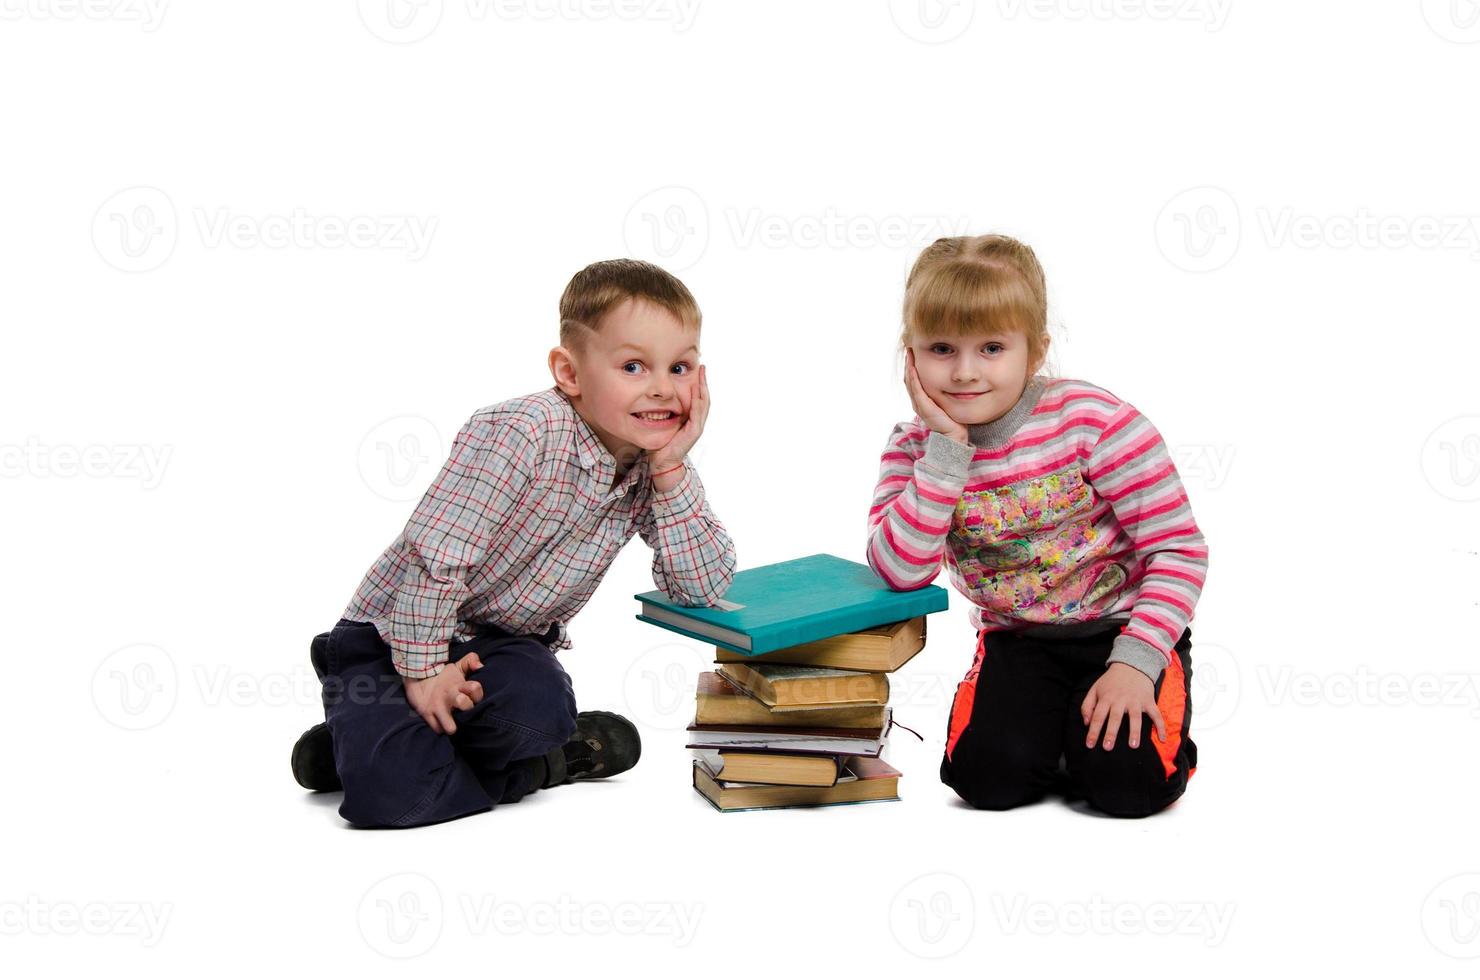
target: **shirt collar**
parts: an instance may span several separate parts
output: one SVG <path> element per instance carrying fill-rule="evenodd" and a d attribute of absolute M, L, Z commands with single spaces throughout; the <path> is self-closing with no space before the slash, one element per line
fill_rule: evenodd
<path fill-rule="evenodd" d="M 616 460 L 584 418 L 579 413 L 567 395 L 556 386 L 551 388 L 571 418 L 575 435 L 576 454 L 581 466 L 604 483 L 603 489 L 609 487 L 615 474 Z M 639 470 L 645 468 L 647 459 L 644 453 L 628 471 L 618 489 L 634 483 L 639 477 Z"/>
<path fill-rule="evenodd" d="M 551 388 L 557 399 L 572 421 L 575 434 L 575 444 L 576 454 L 582 466 L 588 470 L 595 470 L 604 460 L 609 468 L 615 469 L 615 461 L 594 431 L 577 410 L 566 394 L 557 387 Z"/>

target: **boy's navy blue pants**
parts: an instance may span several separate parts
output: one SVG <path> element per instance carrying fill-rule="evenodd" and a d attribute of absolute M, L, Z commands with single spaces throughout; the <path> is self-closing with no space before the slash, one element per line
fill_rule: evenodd
<path fill-rule="evenodd" d="M 1154 723 L 1143 714 L 1139 747 L 1129 747 L 1129 718 L 1122 718 L 1112 750 L 1102 747 L 1107 721 L 1094 748 L 1085 746 L 1088 731 L 1079 709 L 1091 686 L 1103 675 L 1120 624 L 1111 624 L 1105 631 L 1077 639 L 1037 639 L 1009 631 L 979 633 L 975 661 L 958 687 L 952 707 L 939 777 L 967 802 L 978 808 L 1002 810 L 1033 802 L 1052 789 L 1064 788 L 1063 762 L 1069 791 L 1103 812 L 1117 816 L 1143 817 L 1164 809 L 1182 795 L 1197 764 L 1197 749 L 1191 738 L 1191 631 L 1186 629 L 1172 650 L 1172 662 L 1153 686 L 1167 734 L 1165 743 L 1153 739 Z"/>
<path fill-rule="evenodd" d="M 345 792 L 339 815 L 359 827 L 408 827 L 434 823 L 486 810 L 502 802 L 513 802 L 540 785 L 547 775 L 543 756 L 572 737 L 576 728 L 576 706 L 570 677 L 548 646 L 558 631 L 557 623 L 545 637 L 514 635 L 490 626 L 473 639 L 450 644 L 451 662 L 476 651 L 483 666 L 467 677 L 482 684 L 483 696 L 470 710 L 453 710 L 456 732 L 450 736 L 435 732 L 407 702 L 403 680 L 393 667 L 390 649 L 372 624 L 341 619 L 332 631 L 315 639 L 311 660 L 321 683 L 326 721 L 332 735 L 336 768 Z"/>

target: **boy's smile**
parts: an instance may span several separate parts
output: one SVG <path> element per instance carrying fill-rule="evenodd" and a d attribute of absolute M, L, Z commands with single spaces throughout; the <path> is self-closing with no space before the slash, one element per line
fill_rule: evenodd
<path fill-rule="evenodd" d="M 598 329 L 588 334 L 583 351 L 570 351 L 558 347 L 551 355 L 557 381 L 578 412 L 616 459 L 619 473 L 631 466 L 642 452 L 650 455 L 667 444 L 687 419 L 699 370 L 698 329 L 687 326 L 665 308 L 644 300 L 627 298 L 601 318 Z M 555 362 L 562 350 L 575 370 L 573 378 L 565 375 Z"/>

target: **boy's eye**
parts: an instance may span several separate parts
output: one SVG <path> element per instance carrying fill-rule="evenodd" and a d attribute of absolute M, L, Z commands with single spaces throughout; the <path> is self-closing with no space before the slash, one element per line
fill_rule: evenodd
<path fill-rule="evenodd" d="M 1000 352 L 1005 349 L 1000 343 L 989 343 L 983 348 L 990 351 L 988 352 L 995 353 Z M 991 349 L 995 348 L 995 350 Z"/>
<path fill-rule="evenodd" d="M 625 370 L 632 365 L 641 365 L 641 361 L 629 361 L 622 365 L 622 370 L 626 373 L 633 373 Z"/>
<path fill-rule="evenodd" d="M 932 353 L 941 354 L 948 354 L 951 349 L 948 345 L 942 344 L 934 344 L 930 349 Z"/>
<path fill-rule="evenodd" d="M 692 366 L 687 362 L 679 362 L 673 366 L 676 369 L 680 367 L 684 369 L 682 373 L 685 375 L 692 372 Z"/>

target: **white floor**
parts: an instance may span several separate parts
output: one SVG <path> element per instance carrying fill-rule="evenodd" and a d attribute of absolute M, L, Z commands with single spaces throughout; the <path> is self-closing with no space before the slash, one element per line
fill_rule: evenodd
<path fill-rule="evenodd" d="M 390 974 L 407 957 L 420 969 L 457 969 L 482 956 L 525 969 L 625 964 L 667 976 L 702 967 L 723 976 L 749 975 L 771 950 L 851 967 L 951 975 L 986 965 L 1131 977 L 1170 956 L 1204 976 L 1242 976 L 1268 962 L 1269 944 L 1297 932 L 1315 967 L 1393 972 L 1424 962 L 1424 976 L 1465 976 L 1466 924 L 1480 866 L 1469 846 L 1477 791 L 1449 751 L 1473 731 L 1473 709 L 1272 704 L 1248 664 L 1201 693 L 1210 725 L 1199 732 L 1200 767 L 1187 795 L 1150 820 L 1116 820 L 1055 798 L 1005 814 L 968 808 L 936 779 L 945 715 L 937 696 L 959 676 L 962 632 L 951 611 L 928 649 L 894 678 L 896 711 L 927 736 L 923 743 L 896 728 L 886 755 L 904 774 L 900 803 L 720 815 L 691 790 L 681 734 L 684 686 L 703 665 L 699 645 L 659 639 L 623 669 L 593 652 L 566 655 L 585 706 L 621 709 L 642 724 L 645 750 L 637 769 L 607 782 L 557 787 L 512 806 L 422 829 L 354 831 L 336 813 L 341 794 L 305 794 L 289 778 L 287 751 L 313 706 L 207 703 L 221 683 L 181 663 L 174 706 L 149 729 L 125 732 L 107 718 L 59 711 L 60 733 L 34 731 L 13 756 L 14 785 L 49 788 L 13 796 L 12 825 L 37 836 L 13 835 L 6 864 L 12 893 L 106 918 L 106 936 L 31 948 L 59 968 L 113 965 L 174 973 L 207 956 L 244 973 L 280 970 L 288 948 L 296 965 Z M 609 631 L 654 640 L 645 625 L 608 620 Z M 242 697 L 271 698 L 244 682 Z M 26 933 L 15 948 L 45 940 Z"/>

